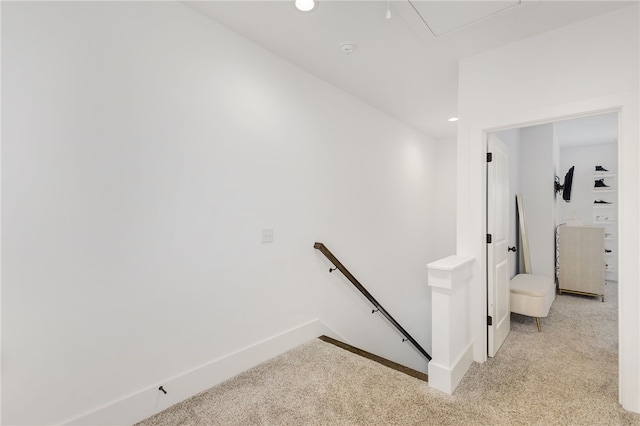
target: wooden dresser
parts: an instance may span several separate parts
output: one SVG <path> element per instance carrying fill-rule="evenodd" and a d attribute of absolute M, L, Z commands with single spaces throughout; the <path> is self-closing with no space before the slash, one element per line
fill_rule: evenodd
<path fill-rule="evenodd" d="M 574 293 L 601 297 L 604 302 L 605 284 L 605 264 L 604 255 L 605 251 L 604 238 L 604 228 L 596 227 L 562 226 L 559 229 L 559 292 Z"/>

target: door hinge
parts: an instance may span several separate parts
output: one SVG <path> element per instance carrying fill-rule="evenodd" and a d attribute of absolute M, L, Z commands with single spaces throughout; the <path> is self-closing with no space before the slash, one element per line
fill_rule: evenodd
<path fill-rule="evenodd" d="M 493 325 L 492 321 L 492 317 L 491 316 L 487 316 L 487 324 L 488 326 L 492 326 Z"/>
<path fill-rule="evenodd" d="M 491 234 L 487 234 L 486 239 L 487 244 L 493 243 L 492 242 L 492 236 Z"/>
<path fill-rule="evenodd" d="M 487 162 L 492 162 L 492 154 L 493 153 L 489 152 L 487 154 Z"/>

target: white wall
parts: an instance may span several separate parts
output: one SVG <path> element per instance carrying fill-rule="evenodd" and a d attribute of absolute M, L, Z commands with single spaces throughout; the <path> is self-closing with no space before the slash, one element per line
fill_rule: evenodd
<path fill-rule="evenodd" d="M 554 277 L 555 263 L 555 220 L 554 209 L 555 205 L 554 186 L 554 133 L 552 123 L 543 125 L 531 126 L 520 129 L 520 191 L 522 195 L 525 213 L 532 273 Z"/>
<path fill-rule="evenodd" d="M 456 253 L 456 161 L 456 138 L 437 140 L 436 147 L 437 151 L 436 178 L 434 183 L 436 187 L 436 197 L 434 204 L 436 211 L 436 252 L 438 258 L 444 258 Z"/>
<path fill-rule="evenodd" d="M 505 130 L 496 132 L 497 136 L 507 144 L 509 150 L 510 196 L 511 200 L 510 215 L 510 246 L 518 246 L 519 223 L 515 200 L 516 194 L 521 194 L 525 212 L 527 236 L 532 273 L 554 277 L 555 247 L 556 202 L 553 191 L 554 171 L 557 160 L 557 147 L 552 123 Z M 510 267 L 511 277 L 518 273 L 524 273 L 523 251 L 521 247 L 518 253 L 510 253 Z"/>
<path fill-rule="evenodd" d="M 474 327 L 474 360 L 486 361 L 486 325 L 485 245 L 483 239 L 485 231 L 485 131 L 519 127 L 604 111 L 619 111 L 621 126 L 619 146 L 620 212 L 619 306 L 620 342 L 620 401 L 626 409 L 640 412 L 640 352 L 640 316 L 637 308 L 640 303 L 640 292 L 636 284 L 640 281 L 640 271 L 638 266 L 640 234 L 637 219 L 640 215 L 638 204 L 640 190 L 638 138 L 639 38 L 638 26 L 640 12 L 637 4 L 613 12 L 462 60 L 459 69 L 458 190 L 457 250 L 459 255 L 471 255 L 477 259 L 471 284 L 474 303 L 471 307 Z"/>
<path fill-rule="evenodd" d="M 554 183 L 552 184 L 555 192 L 555 176 L 559 177 L 562 175 L 560 169 L 560 145 L 557 133 L 557 128 L 554 123 L 553 134 L 553 167 Z M 556 250 L 556 231 L 557 227 L 560 223 L 560 209 L 563 202 L 562 198 L 559 194 L 555 194 L 553 200 L 553 220 L 554 226 L 553 241 L 554 253 Z M 554 276 L 557 269 L 554 254 Z"/>
<path fill-rule="evenodd" d="M 54 424 L 144 390 L 154 393 L 164 381 L 318 319 L 354 345 L 425 371 L 427 363 L 365 303 L 338 273 L 328 274 L 328 263 L 312 245 L 323 241 L 416 339 L 430 350 L 430 304 L 425 264 L 436 259 L 436 147 L 428 137 L 309 75 L 180 4 L 164 2 L 3 3 L 2 8 L 2 145 L 2 419 L 4 424 Z M 274 227 L 274 244 L 260 244 L 261 228 Z"/>

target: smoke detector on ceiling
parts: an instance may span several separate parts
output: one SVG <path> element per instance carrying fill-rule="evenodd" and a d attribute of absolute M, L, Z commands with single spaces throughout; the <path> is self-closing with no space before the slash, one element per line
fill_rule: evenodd
<path fill-rule="evenodd" d="M 354 45 L 350 43 L 345 43 L 341 45 L 341 49 L 342 53 L 347 54 L 351 54 L 354 50 Z"/>

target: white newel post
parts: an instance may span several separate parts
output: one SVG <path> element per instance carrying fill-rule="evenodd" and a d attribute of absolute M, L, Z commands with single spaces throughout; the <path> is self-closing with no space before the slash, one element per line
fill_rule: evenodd
<path fill-rule="evenodd" d="M 432 359 L 428 366 L 429 376 L 428 382 L 431 387 L 452 394 L 473 361 L 473 349 L 471 333 L 469 281 L 471 277 L 474 258 L 454 255 L 428 264 L 428 284 L 432 289 Z"/>

